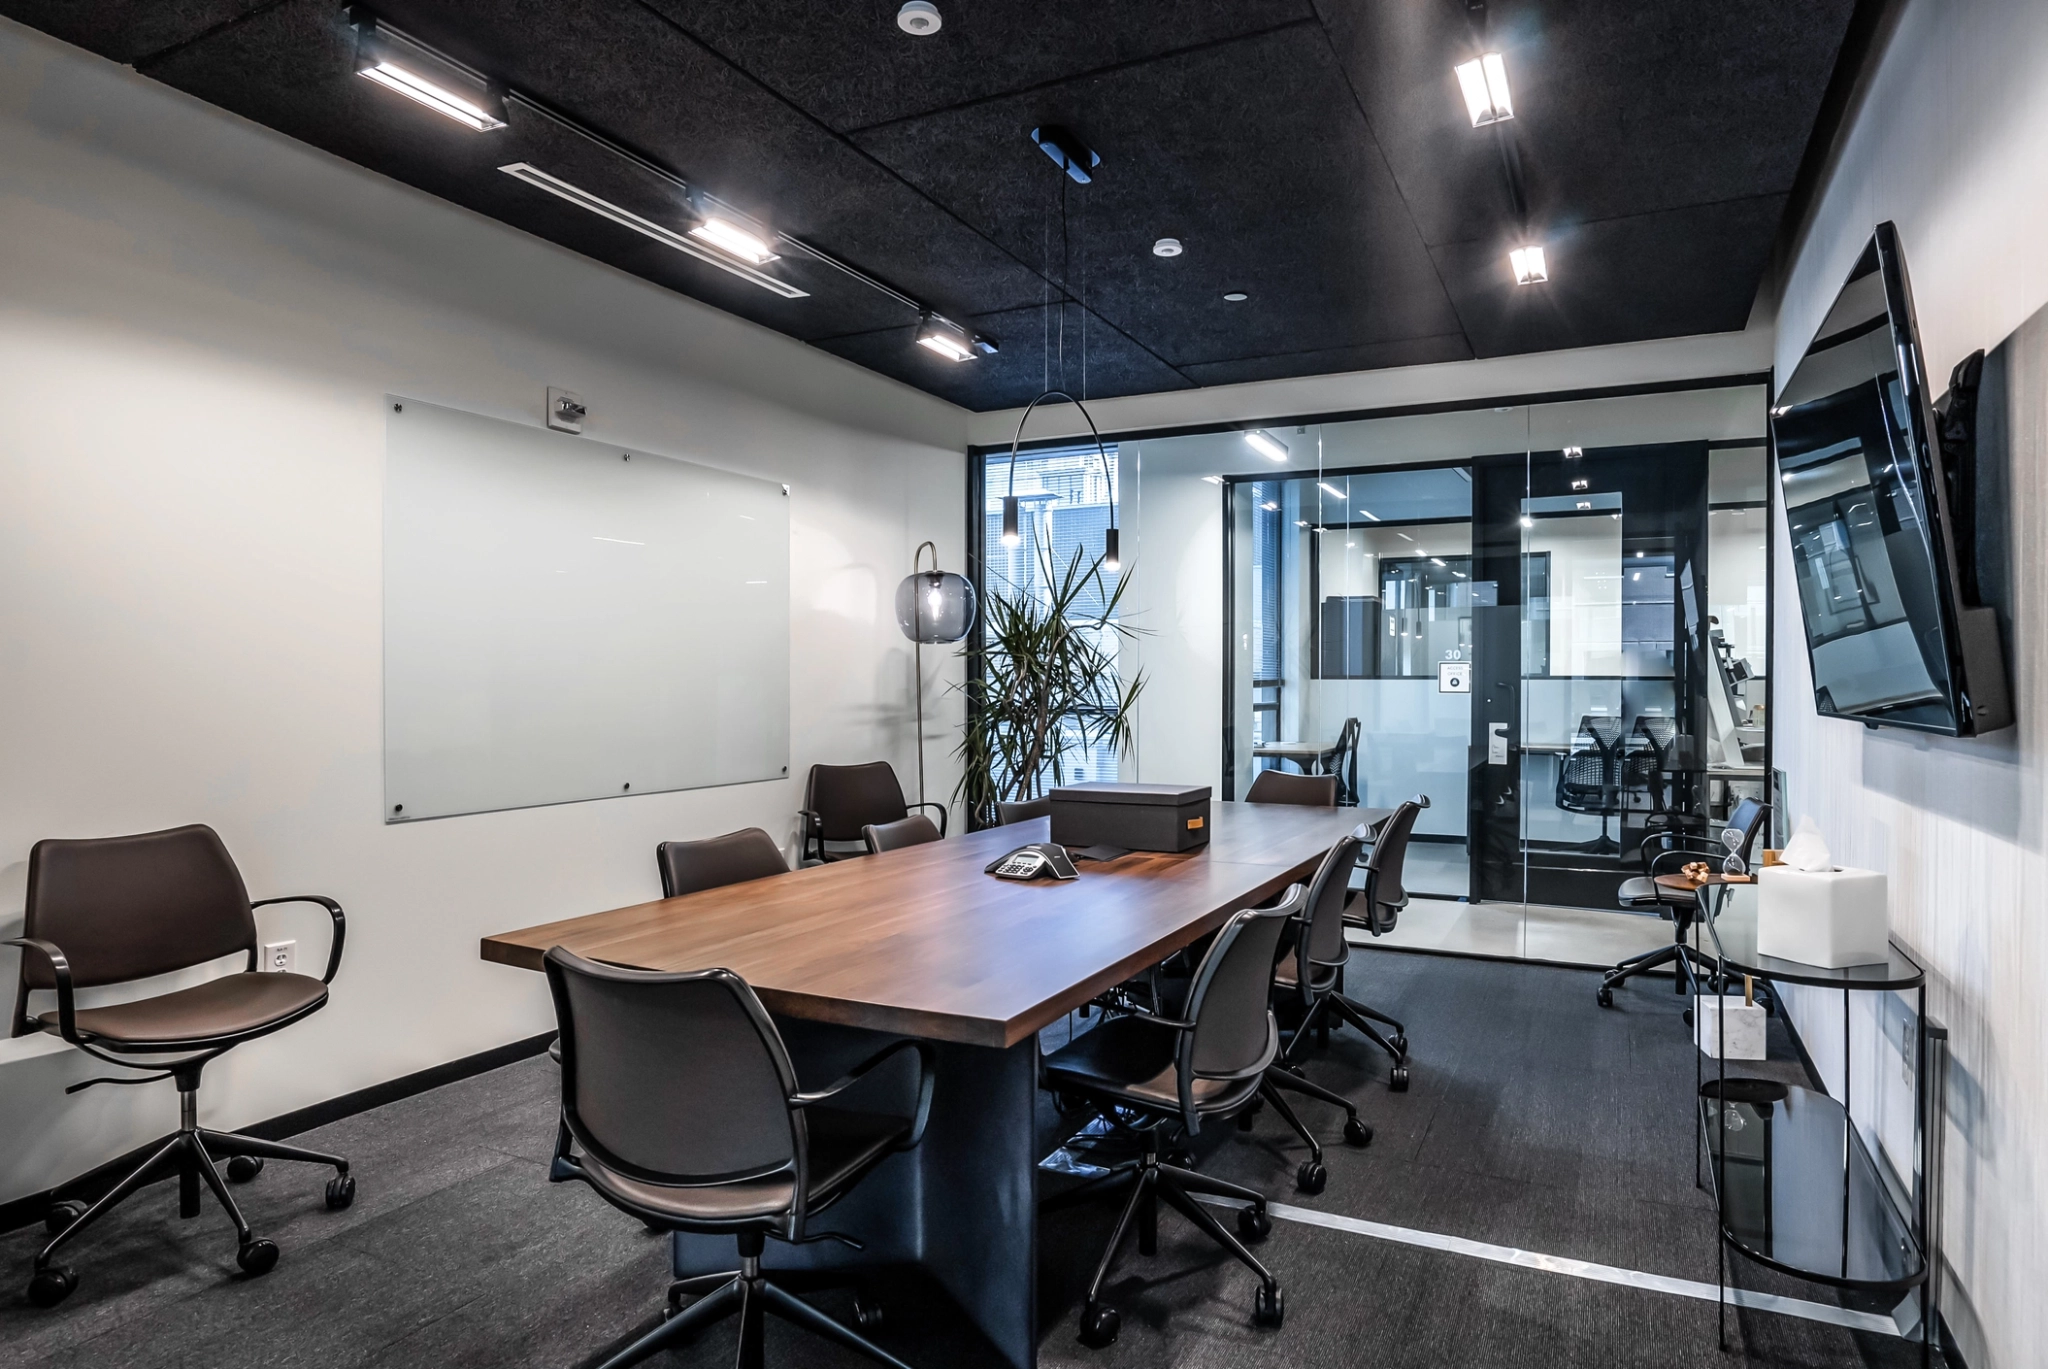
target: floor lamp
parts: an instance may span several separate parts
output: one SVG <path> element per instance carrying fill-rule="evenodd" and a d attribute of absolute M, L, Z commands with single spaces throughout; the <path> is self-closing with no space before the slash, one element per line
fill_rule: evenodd
<path fill-rule="evenodd" d="M 925 540 L 913 555 L 913 572 L 900 583 L 895 598 L 897 620 L 904 634 L 915 643 L 915 684 L 918 760 L 918 790 L 920 804 L 926 800 L 922 711 L 922 644 L 960 642 L 973 626 L 978 600 L 972 584 L 964 576 L 939 570 L 935 543 Z M 931 551 L 931 570 L 918 569 L 926 550 Z"/>

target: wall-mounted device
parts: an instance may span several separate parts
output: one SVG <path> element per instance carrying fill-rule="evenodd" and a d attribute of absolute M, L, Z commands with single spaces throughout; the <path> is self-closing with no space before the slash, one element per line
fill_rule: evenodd
<path fill-rule="evenodd" d="M 576 434 L 581 434 L 587 411 L 578 393 L 550 386 L 547 391 L 546 419 L 549 429 Z"/>
<path fill-rule="evenodd" d="M 1821 715 L 1959 736 L 1978 735 L 2012 725 L 2013 715 L 1995 610 L 1975 603 L 1971 511 L 1958 506 L 1958 495 L 1968 490 L 1974 399 L 1952 394 L 1941 415 L 1955 431 L 1945 449 L 1928 386 L 1903 256 L 1894 225 L 1883 222 L 1876 231 L 1808 349 L 1773 404 L 1772 420 L 1801 612 L 1809 648 L 1817 710 Z M 1975 376 L 1967 365 L 1956 372 L 1959 387 Z"/>

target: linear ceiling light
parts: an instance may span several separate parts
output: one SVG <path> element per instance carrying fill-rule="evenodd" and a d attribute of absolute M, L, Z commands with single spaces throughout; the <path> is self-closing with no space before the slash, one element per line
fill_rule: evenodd
<path fill-rule="evenodd" d="M 1547 268 L 1543 247 L 1531 245 L 1514 249 L 1510 252 L 1510 262 L 1518 286 L 1547 281 Z"/>
<path fill-rule="evenodd" d="M 1288 458 L 1290 452 L 1287 446 L 1263 430 L 1250 430 L 1245 433 L 1245 441 L 1273 461 L 1285 462 Z"/>
<path fill-rule="evenodd" d="M 1362 516 L 1373 522 L 1377 522 L 1381 521 L 1380 517 L 1367 510 L 1361 508 L 1357 512 Z"/>
<path fill-rule="evenodd" d="M 1458 66 L 1455 70 L 1474 127 L 1481 127 L 1513 119 L 1514 115 L 1503 59 L 1500 53 L 1487 53 L 1481 57 Z"/>
<path fill-rule="evenodd" d="M 753 265 L 760 265 L 777 259 L 777 254 L 759 237 L 720 218 L 708 217 L 690 230 L 690 235 L 699 238 Z"/>
<path fill-rule="evenodd" d="M 1326 482 L 1319 482 L 1317 487 L 1337 499 L 1342 500 L 1346 498 L 1345 493 Z"/>
<path fill-rule="evenodd" d="M 926 311 L 921 317 L 915 342 L 955 362 L 974 360 L 977 356 L 994 355 L 1000 349 L 994 340 L 972 332 L 933 312 Z"/>
<path fill-rule="evenodd" d="M 809 292 L 753 269 L 725 254 L 674 230 L 640 216 L 522 161 L 498 168 L 506 174 L 693 257 L 723 269 L 786 299 L 805 298 Z"/>
<path fill-rule="evenodd" d="M 374 19 L 358 11 L 350 13 L 357 36 L 356 61 L 357 74 L 477 132 L 505 128 L 502 101 L 486 80 L 458 64 L 401 39 L 379 27 Z"/>

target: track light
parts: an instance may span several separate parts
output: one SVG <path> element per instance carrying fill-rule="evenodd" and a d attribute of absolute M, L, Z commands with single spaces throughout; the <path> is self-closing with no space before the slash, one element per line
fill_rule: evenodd
<path fill-rule="evenodd" d="M 1502 54 L 1488 53 L 1479 58 L 1460 65 L 1455 69 L 1473 126 L 1480 127 L 1513 119 L 1514 115 Z"/>
<path fill-rule="evenodd" d="M 1011 494 L 1002 499 L 1002 522 L 1001 541 L 1007 547 L 1016 547 L 1021 540 L 1020 523 L 1020 498 Z"/>
<path fill-rule="evenodd" d="M 468 69 L 379 26 L 373 17 L 358 9 L 349 13 L 357 35 L 356 64 L 357 74 L 476 132 L 505 128 L 502 99 L 487 81 Z"/>
<path fill-rule="evenodd" d="M 1262 430 L 1250 430 L 1245 433 L 1245 439 L 1253 448 L 1274 461 L 1283 462 L 1288 459 L 1289 449 L 1284 443 Z"/>
<path fill-rule="evenodd" d="M 707 241 L 716 247 L 753 265 L 760 265 L 777 259 L 777 255 L 764 240 L 724 219 L 707 216 L 702 222 L 690 229 L 691 236 Z"/>
<path fill-rule="evenodd" d="M 1543 247 L 1531 245 L 1514 249 L 1510 252 L 1510 262 L 1518 286 L 1547 281 L 1547 268 Z"/>
<path fill-rule="evenodd" d="M 962 362 L 997 353 L 999 349 L 995 340 L 974 333 L 928 310 L 921 317 L 915 342 L 953 361 Z"/>

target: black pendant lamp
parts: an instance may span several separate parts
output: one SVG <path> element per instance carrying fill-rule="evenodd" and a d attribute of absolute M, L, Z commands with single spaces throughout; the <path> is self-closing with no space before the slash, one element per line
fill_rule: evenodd
<path fill-rule="evenodd" d="M 1048 399 L 1063 399 L 1074 404 L 1088 424 L 1102 462 L 1109 493 L 1109 525 L 1104 534 L 1103 568 L 1113 573 L 1120 570 L 1119 532 L 1116 523 L 1116 480 L 1107 458 L 1106 448 L 1090 415 L 1081 401 L 1065 391 L 1048 389 L 1031 401 L 1020 418 L 1013 440 L 1009 466 L 1009 491 L 1002 500 L 1002 541 L 1005 546 L 1017 546 L 1020 540 L 1020 498 L 1014 494 L 1015 464 L 1025 423 L 1038 405 Z"/>

